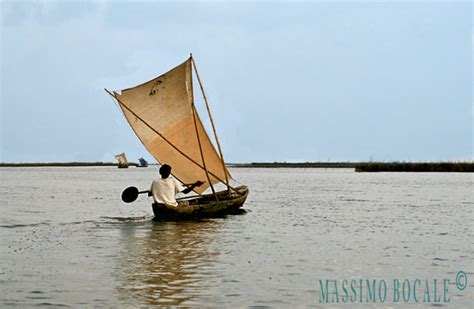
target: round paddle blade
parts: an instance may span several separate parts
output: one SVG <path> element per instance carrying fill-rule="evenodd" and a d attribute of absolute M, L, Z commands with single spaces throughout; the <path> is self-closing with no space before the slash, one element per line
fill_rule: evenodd
<path fill-rule="evenodd" d="M 122 201 L 126 203 L 130 203 L 136 200 L 138 196 L 139 192 L 138 188 L 134 187 L 127 187 L 122 193 Z"/>

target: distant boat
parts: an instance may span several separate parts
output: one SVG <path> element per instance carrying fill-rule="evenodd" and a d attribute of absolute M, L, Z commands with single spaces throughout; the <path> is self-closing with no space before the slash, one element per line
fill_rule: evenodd
<path fill-rule="evenodd" d="M 148 162 L 142 157 L 138 159 L 139 163 L 137 166 L 138 167 L 148 167 Z"/>
<path fill-rule="evenodd" d="M 115 156 L 115 157 L 118 161 L 118 168 L 128 168 L 129 166 L 128 160 L 127 159 L 125 153 L 122 153 Z"/>
<path fill-rule="evenodd" d="M 244 204 L 249 191 L 247 186 L 232 187 L 229 182 L 232 178 L 226 166 L 209 106 L 192 54 L 186 61 L 162 75 L 142 84 L 116 92 L 105 89 L 110 95 L 116 99 L 123 113 L 136 135 L 150 153 L 159 163 L 172 165 L 172 175 L 184 184 L 200 180 L 208 180 L 201 186 L 194 188 L 197 196 L 186 198 L 190 205 L 175 207 L 160 204 L 153 204 L 153 212 L 157 218 L 169 218 L 208 217 L 237 210 Z M 193 87 L 193 67 L 201 90 L 212 127 L 219 153 L 215 149 L 202 123 L 195 107 Z M 224 184 L 228 189 L 216 193 L 214 186 L 219 183 Z M 202 194 L 207 188 L 211 188 L 212 194 Z M 136 189 L 136 194 L 147 192 Z"/>

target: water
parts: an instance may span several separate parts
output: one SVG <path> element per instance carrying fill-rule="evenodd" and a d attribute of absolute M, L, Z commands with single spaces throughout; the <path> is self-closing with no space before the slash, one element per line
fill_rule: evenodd
<path fill-rule="evenodd" d="M 320 280 L 380 279 L 451 279 L 449 289 L 450 303 L 423 303 L 414 307 L 444 306 L 471 307 L 474 298 L 473 196 L 473 174 L 439 173 L 356 173 L 349 169 L 232 169 L 233 176 L 252 190 L 245 206 L 247 214 L 192 222 L 153 222 L 149 198 L 142 196 L 134 204 L 126 205 L 120 201 L 121 190 L 130 184 L 146 190 L 156 173 L 156 168 L 132 169 L 103 168 L 0 168 L 0 215 L 0 307 L 57 306 L 88 307 L 136 307 L 154 305 L 212 306 L 222 307 L 251 306 L 285 307 L 290 306 L 331 307 L 335 304 L 320 304 Z M 463 291 L 458 291 L 453 281 L 459 270 L 467 272 L 469 286 Z M 396 306 L 390 300 L 384 307 Z M 363 303 L 362 307 L 379 305 Z"/>

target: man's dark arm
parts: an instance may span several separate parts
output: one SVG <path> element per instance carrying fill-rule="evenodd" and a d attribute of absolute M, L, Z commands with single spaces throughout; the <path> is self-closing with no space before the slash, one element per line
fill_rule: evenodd
<path fill-rule="evenodd" d="M 190 192 L 196 187 L 200 186 L 205 182 L 200 181 L 196 181 L 196 182 L 188 186 L 187 187 L 187 188 L 182 191 L 181 192 L 185 194 L 189 193 Z"/>

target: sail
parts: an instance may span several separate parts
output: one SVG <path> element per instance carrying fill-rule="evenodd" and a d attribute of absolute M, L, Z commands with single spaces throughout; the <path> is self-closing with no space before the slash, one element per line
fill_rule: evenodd
<path fill-rule="evenodd" d="M 148 167 L 148 162 L 142 157 L 138 159 L 139 163 L 139 165 L 137 166 L 142 167 Z"/>
<path fill-rule="evenodd" d="M 118 167 L 124 168 L 122 167 L 128 167 L 128 161 L 126 157 L 125 153 L 122 153 L 115 156 L 116 160 L 117 158 L 118 163 Z"/>
<path fill-rule="evenodd" d="M 200 150 L 193 112 L 193 92 L 191 58 L 182 64 L 162 75 L 141 85 L 123 90 L 115 95 L 124 114 L 135 133 L 146 148 L 155 158 L 159 163 L 172 165 L 172 174 L 183 183 L 190 183 L 200 180 L 206 183 L 202 186 L 195 188 L 196 192 L 201 193 L 209 187 Z M 203 155 L 211 183 L 214 184 L 225 181 L 226 177 L 225 172 L 230 180 L 231 178 L 229 171 L 223 167 L 221 159 L 217 153 L 196 111 L 196 123 Z"/>

